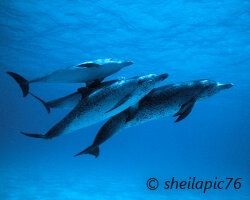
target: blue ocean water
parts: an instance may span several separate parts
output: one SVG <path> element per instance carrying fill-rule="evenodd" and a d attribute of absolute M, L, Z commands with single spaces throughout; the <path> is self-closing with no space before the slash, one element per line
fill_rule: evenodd
<path fill-rule="evenodd" d="M 250 2 L 246 0 L 158 0 L 137 1 L 125 0 L 74 1 L 64 0 L 60 1 L 2 0 L 0 4 L 0 85 L 1 89 L 0 108 L 1 113 L 0 128 L 0 199 L 165 199 L 232 199 L 243 200 L 250 199 L 250 184 L 249 180 L 250 170 L 250 89 Z M 102 145 L 100 155 L 97 159 L 88 155 L 71 157 L 91 144 L 104 121 L 73 133 L 50 140 L 43 140 L 28 138 L 20 134 L 21 131 L 44 133 L 69 111 L 57 110 L 48 115 L 40 103 L 31 97 L 23 98 L 18 85 L 4 72 L 13 71 L 21 74 L 27 78 L 33 78 L 55 70 L 82 62 L 107 57 L 133 60 L 135 64 L 108 78 L 127 77 L 138 75 L 168 73 L 169 77 L 163 84 L 206 78 L 226 83 L 233 82 L 235 87 L 196 104 L 191 114 L 180 123 L 174 123 L 174 118 L 169 117 L 149 122 L 142 125 L 124 130 Z M 231 188 L 227 190 L 210 189 L 205 194 L 198 190 L 163 190 L 164 181 L 173 177 L 186 180 L 190 177 L 205 180 L 224 179 L 225 177 L 242 178 L 242 187 L 238 190 Z M 31 91 L 48 100 L 74 92 L 81 84 L 35 84 L 31 86 Z M 160 185 L 156 191 L 150 191 L 145 184 L 152 177 L 158 178 Z"/>

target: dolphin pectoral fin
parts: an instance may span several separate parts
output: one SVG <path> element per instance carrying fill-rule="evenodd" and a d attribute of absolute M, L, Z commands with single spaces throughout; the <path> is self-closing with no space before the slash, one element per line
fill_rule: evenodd
<path fill-rule="evenodd" d="M 178 112 L 173 115 L 173 117 L 176 117 L 182 114 L 181 110 L 181 108 Z"/>
<path fill-rule="evenodd" d="M 83 63 L 76 66 L 76 67 L 80 67 L 93 68 L 95 67 L 96 68 L 100 67 L 100 65 L 92 62 L 85 62 L 87 63 Z"/>
<path fill-rule="evenodd" d="M 86 83 L 86 87 L 88 87 L 94 82 L 92 81 L 86 81 L 88 82 L 84 82 Z"/>
<path fill-rule="evenodd" d="M 81 87 L 77 89 L 78 92 L 82 94 L 85 94 L 89 89 L 86 87 Z"/>
<path fill-rule="evenodd" d="M 93 88 L 97 87 L 101 85 L 101 82 L 105 79 L 98 79 L 90 82 L 86 82 L 86 86 L 92 88 Z"/>
<path fill-rule="evenodd" d="M 190 114 L 195 103 L 195 99 L 194 101 L 193 99 L 187 103 L 182 105 L 180 109 L 174 116 L 175 117 L 180 116 L 174 121 L 177 122 L 178 122 L 184 119 Z"/>
<path fill-rule="evenodd" d="M 29 92 L 29 94 L 35 98 L 43 104 L 48 113 L 50 113 L 50 107 L 45 101 L 33 94 Z"/>
<path fill-rule="evenodd" d="M 180 109 L 177 113 L 172 116 L 175 117 L 176 117 L 183 114 L 187 108 L 187 104 L 183 104 Z"/>
<path fill-rule="evenodd" d="M 114 107 L 109 110 L 104 113 L 106 113 L 110 112 L 117 108 L 123 104 L 127 101 L 128 101 L 131 96 L 131 94 L 129 94 L 127 95 L 118 102 Z"/>
<path fill-rule="evenodd" d="M 94 92 L 98 90 L 99 89 L 100 89 L 106 85 L 111 84 L 111 81 L 106 83 L 102 83 L 104 84 L 100 83 L 105 79 L 98 79 L 98 80 L 87 82 L 86 83 L 86 87 L 84 87 L 78 88 L 78 93 L 79 91 L 82 95 L 82 98 L 84 98 L 90 95 Z"/>
<path fill-rule="evenodd" d="M 99 155 L 99 146 L 97 145 L 91 145 L 91 146 L 84 150 L 79 153 L 78 152 L 75 156 L 74 154 L 74 157 L 84 154 L 89 154 L 93 155 L 97 158 Z"/>
<path fill-rule="evenodd" d="M 25 135 L 29 137 L 37 138 L 48 139 L 46 136 L 47 135 L 39 134 L 33 134 L 21 132 L 21 134 Z"/>
<path fill-rule="evenodd" d="M 82 88 L 78 88 L 78 92 L 81 93 L 82 97 L 82 99 L 90 95 L 93 90 L 93 89 L 86 87 L 80 87 Z"/>
<path fill-rule="evenodd" d="M 175 121 L 176 122 L 178 122 L 184 119 L 191 113 L 192 109 L 193 108 L 189 108 L 186 110 L 180 115 L 179 116 Z"/>
<path fill-rule="evenodd" d="M 13 72 L 5 72 L 8 74 L 18 83 L 22 91 L 23 95 L 23 97 L 26 97 L 29 92 L 29 83 L 26 79 L 19 75 Z"/>

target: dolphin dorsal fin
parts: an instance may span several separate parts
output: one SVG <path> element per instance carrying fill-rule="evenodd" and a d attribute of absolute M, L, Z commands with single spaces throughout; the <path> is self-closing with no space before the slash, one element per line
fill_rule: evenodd
<path fill-rule="evenodd" d="M 82 63 L 76 66 L 76 67 L 80 67 L 91 68 L 95 68 L 93 67 L 97 68 L 101 66 L 100 65 L 96 63 L 90 62 L 84 62 L 86 63 Z"/>

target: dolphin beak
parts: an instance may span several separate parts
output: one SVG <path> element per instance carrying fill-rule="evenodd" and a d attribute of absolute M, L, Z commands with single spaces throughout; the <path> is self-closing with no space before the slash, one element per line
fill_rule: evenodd
<path fill-rule="evenodd" d="M 221 90 L 228 89 L 234 86 L 234 84 L 233 83 L 230 83 L 226 84 L 218 84 L 218 86 Z"/>
<path fill-rule="evenodd" d="M 125 61 L 124 64 L 125 68 L 127 66 L 129 66 L 133 64 L 135 63 L 131 61 Z"/>
<path fill-rule="evenodd" d="M 168 76 L 169 75 L 165 73 L 157 76 L 157 80 L 162 81 L 164 81 Z"/>

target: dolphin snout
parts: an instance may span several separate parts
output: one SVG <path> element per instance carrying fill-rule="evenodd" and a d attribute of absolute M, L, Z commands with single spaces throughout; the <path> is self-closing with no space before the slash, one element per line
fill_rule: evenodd
<path fill-rule="evenodd" d="M 161 81 L 165 80 L 168 76 L 169 75 L 165 73 L 160 75 L 159 75 L 155 78 L 157 78 L 157 80 Z"/>
<path fill-rule="evenodd" d="M 135 63 L 132 61 L 125 61 L 124 64 L 124 66 L 130 66 L 131 65 Z"/>
<path fill-rule="evenodd" d="M 230 83 L 226 84 L 219 84 L 218 86 L 222 89 L 228 89 L 234 86 L 234 84 L 233 83 Z"/>
<path fill-rule="evenodd" d="M 224 87 L 224 89 L 228 89 L 234 86 L 234 84 L 232 83 L 228 83 L 230 84 L 225 84 Z"/>

